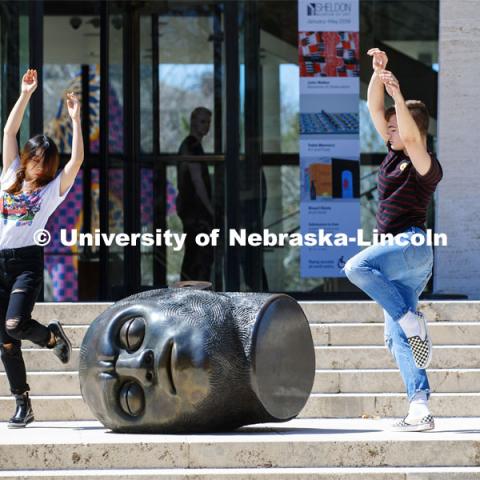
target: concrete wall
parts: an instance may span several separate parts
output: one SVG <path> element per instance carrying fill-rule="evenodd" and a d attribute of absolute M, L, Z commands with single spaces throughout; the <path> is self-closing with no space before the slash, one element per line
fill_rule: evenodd
<path fill-rule="evenodd" d="M 436 192 L 436 232 L 448 234 L 448 246 L 435 248 L 434 287 L 435 293 L 459 293 L 468 295 L 470 299 L 480 299 L 480 134 L 479 130 L 480 118 L 480 2 L 476 0 L 440 0 L 439 57 L 440 70 L 439 78 L 438 153 L 445 175 Z"/>

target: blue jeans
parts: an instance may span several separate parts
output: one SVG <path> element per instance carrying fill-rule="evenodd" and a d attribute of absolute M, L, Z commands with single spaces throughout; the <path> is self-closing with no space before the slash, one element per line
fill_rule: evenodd
<path fill-rule="evenodd" d="M 349 259 L 343 269 L 348 279 L 366 293 L 383 308 L 385 320 L 385 343 L 396 361 L 406 388 L 408 399 L 411 400 L 417 392 L 424 391 L 429 398 L 430 389 L 426 371 L 416 367 L 408 341 L 398 321 L 408 310 L 415 312 L 417 307 L 418 299 L 431 276 L 433 263 L 433 251 L 432 246 L 425 244 L 416 246 L 411 243 L 411 238 L 414 233 L 420 234 L 426 237 L 425 232 L 417 227 L 411 227 L 402 232 L 405 245 L 381 245 L 377 244 L 366 248 L 353 257 Z"/>

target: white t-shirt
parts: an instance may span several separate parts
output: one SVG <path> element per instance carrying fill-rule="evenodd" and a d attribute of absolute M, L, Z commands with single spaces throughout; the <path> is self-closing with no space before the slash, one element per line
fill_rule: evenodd
<path fill-rule="evenodd" d="M 64 195 L 60 197 L 60 173 L 45 186 L 30 193 L 21 193 L 17 195 L 12 195 L 4 191 L 15 182 L 16 172 L 21 164 L 18 155 L 8 168 L 0 177 L 0 249 L 13 248 L 35 245 L 33 234 L 40 229 L 44 229 L 49 217 L 66 197 L 71 186 L 67 190 Z"/>

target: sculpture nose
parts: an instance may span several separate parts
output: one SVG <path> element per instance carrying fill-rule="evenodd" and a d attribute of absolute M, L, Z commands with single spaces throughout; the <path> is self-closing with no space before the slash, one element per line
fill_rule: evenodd
<path fill-rule="evenodd" d="M 116 363 L 116 373 L 120 376 L 127 377 L 131 377 L 135 379 L 140 383 L 144 385 L 151 385 L 154 375 L 154 354 L 152 350 L 144 350 L 144 351 L 132 353 L 122 352 L 119 356 Z"/>

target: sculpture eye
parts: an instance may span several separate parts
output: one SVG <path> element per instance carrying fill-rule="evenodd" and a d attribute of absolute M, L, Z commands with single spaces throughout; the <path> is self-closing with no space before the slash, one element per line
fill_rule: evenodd
<path fill-rule="evenodd" d="M 140 415 L 143 411 L 145 407 L 145 398 L 143 390 L 138 383 L 133 381 L 129 381 L 122 386 L 119 392 L 119 399 L 120 405 L 123 411 L 127 414 L 134 417 Z"/>
<path fill-rule="evenodd" d="M 145 320 L 141 317 L 136 317 L 129 320 L 124 323 L 120 330 L 119 337 L 120 342 L 121 346 L 129 352 L 137 351 L 144 339 L 145 333 Z"/>

